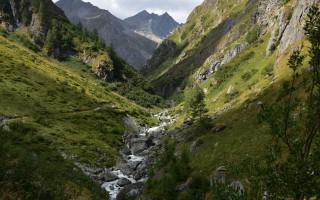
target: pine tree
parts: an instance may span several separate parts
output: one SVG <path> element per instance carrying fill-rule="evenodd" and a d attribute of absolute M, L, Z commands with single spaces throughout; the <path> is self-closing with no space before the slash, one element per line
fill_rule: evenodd
<path fill-rule="evenodd" d="M 192 120 L 195 121 L 199 120 L 200 122 L 207 116 L 205 116 L 207 112 L 206 106 L 204 100 L 205 102 L 205 95 L 203 89 L 197 84 L 195 84 L 193 88 L 186 101 L 185 108 L 191 116 Z"/>
<path fill-rule="evenodd" d="M 57 20 L 53 19 L 51 23 L 51 27 L 48 32 L 47 34 L 46 41 L 46 46 L 48 51 L 48 55 L 52 55 L 53 54 L 56 48 L 60 47 L 61 39 L 62 38 L 61 35 L 60 31 L 61 27 Z"/>

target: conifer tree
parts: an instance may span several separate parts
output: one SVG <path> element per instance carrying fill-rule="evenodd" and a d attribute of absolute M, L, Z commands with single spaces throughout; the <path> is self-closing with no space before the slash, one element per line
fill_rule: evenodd
<path fill-rule="evenodd" d="M 191 92 L 188 97 L 186 101 L 185 108 L 191 116 L 192 120 L 195 121 L 199 120 L 201 122 L 206 116 L 207 111 L 205 103 L 205 95 L 203 89 L 197 84 L 196 83 L 193 87 Z"/>

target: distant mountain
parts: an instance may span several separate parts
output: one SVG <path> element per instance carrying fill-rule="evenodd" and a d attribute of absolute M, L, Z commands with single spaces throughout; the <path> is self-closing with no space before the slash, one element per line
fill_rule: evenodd
<path fill-rule="evenodd" d="M 130 26 L 135 32 L 148 38 L 159 43 L 160 42 L 167 37 L 171 32 L 181 25 L 173 19 L 168 13 L 164 13 L 163 15 L 159 15 L 152 13 L 150 13 L 145 10 L 135 15 L 124 20 L 124 21 L 130 25 Z"/>
<path fill-rule="evenodd" d="M 130 64 L 136 68 L 140 68 L 144 66 L 146 62 L 151 56 L 157 45 L 157 43 L 141 35 L 136 33 L 127 23 L 120 19 L 112 15 L 109 11 L 101 9 L 95 6 L 90 3 L 86 3 L 80 0 L 60 0 L 55 4 L 63 10 L 70 21 L 75 24 L 81 23 L 82 25 L 90 30 L 96 29 L 100 37 L 104 39 L 107 44 L 112 44 L 116 52 Z"/>

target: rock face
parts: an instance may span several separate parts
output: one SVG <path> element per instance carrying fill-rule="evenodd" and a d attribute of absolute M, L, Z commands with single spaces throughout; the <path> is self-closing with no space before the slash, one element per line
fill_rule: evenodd
<path fill-rule="evenodd" d="M 153 13 L 149 13 L 145 10 L 131 17 L 127 18 L 124 20 L 135 32 L 148 38 L 158 43 L 159 43 L 164 39 L 176 28 L 180 25 L 180 24 L 175 21 L 168 13 L 164 13 L 163 15 L 158 15 Z"/>
<path fill-rule="evenodd" d="M 222 57 L 214 60 L 204 72 L 200 73 L 200 74 L 197 79 L 200 80 L 205 80 L 212 74 L 218 70 L 220 66 L 221 66 L 228 63 L 234 58 L 242 51 L 247 47 L 247 44 L 245 43 L 243 44 L 237 44 L 232 48 L 227 51 Z"/>
<path fill-rule="evenodd" d="M 57 7 L 56 7 L 52 1 L 40 1 L 37 3 L 35 3 L 35 0 L 2 0 L 0 3 L 0 25 L 4 26 L 7 30 L 12 31 L 16 28 L 22 26 L 27 26 L 36 44 L 42 46 L 50 25 L 49 18 L 44 17 L 43 13 L 46 13 L 47 16 L 52 16 L 60 20 L 67 20 L 63 12 Z"/>
<path fill-rule="evenodd" d="M 300 0 L 295 2 L 294 9 L 292 15 L 292 16 L 288 25 L 284 31 L 283 36 L 281 39 L 279 47 L 279 52 L 281 53 L 285 51 L 290 45 L 303 38 L 304 36 L 304 30 L 303 30 L 305 18 L 307 14 L 310 7 L 314 4 L 320 3 L 320 1 L 318 0 Z"/>

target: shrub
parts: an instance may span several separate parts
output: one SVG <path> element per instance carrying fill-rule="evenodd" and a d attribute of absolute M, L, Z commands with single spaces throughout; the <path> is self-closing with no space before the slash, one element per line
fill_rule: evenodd
<path fill-rule="evenodd" d="M 246 37 L 246 41 L 250 44 L 254 43 L 259 37 L 259 31 L 257 27 L 255 27 L 250 31 L 249 31 Z"/>
<path fill-rule="evenodd" d="M 264 67 L 261 73 L 262 75 L 267 76 L 265 75 L 272 76 L 273 74 L 274 68 L 272 64 L 267 65 L 265 68 Z"/>
<path fill-rule="evenodd" d="M 257 70 L 256 69 L 252 69 L 251 71 L 245 73 L 241 76 L 242 80 L 247 81 L 251 79 L 253 75 L 254 76 L 257 72 Z"/>

